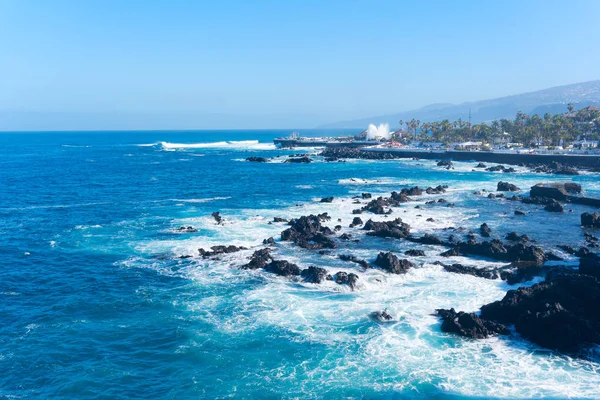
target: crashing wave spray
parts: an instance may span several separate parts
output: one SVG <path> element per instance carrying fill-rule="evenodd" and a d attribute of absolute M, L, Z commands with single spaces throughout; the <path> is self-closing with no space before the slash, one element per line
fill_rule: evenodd
<path fill-rule="evenodd" d="M 383 123 L 378 126 L 373 125 L 375 124 L 370 124 L 367 129 L 367 139 L 390 139 L 390 135 L 389 126 L 387 123 Z"/>

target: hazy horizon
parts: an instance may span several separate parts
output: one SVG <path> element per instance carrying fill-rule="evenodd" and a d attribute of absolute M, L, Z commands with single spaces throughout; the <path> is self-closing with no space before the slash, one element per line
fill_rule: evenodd
<path fill-rule="evenodd" d="M 569 8 L 556 1 L 509 1 L 498 3 L 432 1 L 418 4 L 381 3 L 313 2 L 294 3 L 261 2 L 250 4 L 233 1 L 216 4 L 179 1 L 167 5 L 156 2 L 66 2 L 0 2 L 0 55 L 4 61 L 0 66 L 0 130 L 85 130 L 310 129 L 322 124 L 412 110 L 435 103 L 461 103 L 495 98 L 599 79 L 600 56 L 588 44 L 598 36 L 594 25 L 600 15 L 600 2 L 584 0 Z"/>

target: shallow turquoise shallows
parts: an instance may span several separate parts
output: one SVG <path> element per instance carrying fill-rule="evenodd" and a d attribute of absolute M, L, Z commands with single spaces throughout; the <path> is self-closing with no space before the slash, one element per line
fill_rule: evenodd
<path fill-rule="evenodd" d="M 401 217 L 417 233 L 436 232 L 451 226 L 476 230 L 485 221 L 499 238 L 511 231 L 528 234 L 543 247 L 565 257 L 567 263 L 575 260 L 555 247 L 559 244 L 580 245 L 584 236 L 578 221 L 582 207 L 558 216 L 531 205 L 492 199 L 472 193 L 476 190 L 495 190 L 498 180 L 507 180 L 524 189 L 540 181 L 566 179 L 531 173 L 517 166 L 517 174 L 471 171 L 476 163 L 457 163 L 452 171 L 437 167 L 433 161 L 414 160 L 326 162 L 319 156 L 309 165 L 282 163 L 287 155 L 315 150 L 277 150 L 272 144 L 273 137 L 290 134 L 286 131 L 200 131 L 196 132 L 0 133 L 0 398 L 282 398 L 379 398 L 598 397 L 600 384 L 599 358 L 574 359 L 542 349 L 514 335 L 473 341 L 441 333 L 439 320 L 431 314 L 439 307 L 475 312 L 482 305 L 502 298 L 511 287 L 504 282 L 448 273 L 432 262 L 440 259 L 441 248 L 365 236 L 359 228 L 350 228 L 354 197 L 366 191 L 377 195 L 412 186 L 449 185 L 444 196 L 423 196 L 394 210 L 392 217 Z M 268 236 L 278 240 L 273 256 L 307 267 L 311 265 L 359 274 L 357 290 L 328 281 L 318 285 L 239 268 Z M 332 218 L 328 226 L 339 225 L 360 242 L 340 242 L 340 248 L 324 255 L 279 241 L 284 223 L 269 223 L 275 217 L 290 218 L 327 211 Z M 412 259 L 417 266 L 404 275 L 392 275 L 339 260 L 337 254 L 351 254 L 373 261 L 380 250 L 402 253 L 409 248 L 424 249 L 426 256 Z M 208 260 L 198 256 L 198 249 L 220 244 L 244 246 L 250 249 Z M 591 173 L 572 178 L 593 195 L 600 195 L 600 177 Z M 395 320 L 384 324 L 370 320 L 369 313 L 386 308 Z M 442 197 L 457 205 L 452 208 L 424 203 Z M 456 261 L 485 266 L 499 263 L 456 257 Z M 270 163 L 245 162 L 249 155 L 272 158 Z M 217 225 L 211 213 L 219 210 L 224 224 Z M 177 232 L 179 226 L 191 226 L 199 232 Z M 527 217 L 514 217 L 517 207 L 528 211 Z M 332 203 L 319 203 L 320 198 L 334 196 Z"/>

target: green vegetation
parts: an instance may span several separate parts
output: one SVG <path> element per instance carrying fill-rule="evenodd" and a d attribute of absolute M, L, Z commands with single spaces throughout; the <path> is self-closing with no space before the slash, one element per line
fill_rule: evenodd
<path fill-rule="evenodd" d="M 418 120 L 400 121 L 400 126 L 405 127 L 412 137 L 403 140 L 410 140 L 415 139 L 428 141 L 432 140 L 445 143 L 452 143 L 470 141 L 480 141 L 486 143 L 491 143 L 509 137 L 511 143 L 519 143 L 527 147 L 548 146 L 567 146 L 579 138 L 584 138 L 589 141 L 598 141 L 600 137 L 600 109 L 593 107 L 589 107 L 576 111 L 568 104 L 568 113 L 551 115 L 547 113 L 542 117 L 536 114 L 530 116 L 519 111 L 513 120 L 507 119 L 494 120 L 490 123 L 471 124 L 461 119 L 452 122 L 447 119 L 436 122 L 422 123 Z"/>

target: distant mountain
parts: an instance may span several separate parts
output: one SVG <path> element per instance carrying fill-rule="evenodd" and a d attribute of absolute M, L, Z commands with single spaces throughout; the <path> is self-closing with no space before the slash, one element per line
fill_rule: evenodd
<path fill-rule="evenodd" d="M 476 123 L 504 118 L 514 118 L 515 114 L 520 111 L 530 114 L 558 113 L 565 112 L 567 103 L 573 103 L 576 109 L 582 108 L 591 105 L 600 106 L 600 80 L 592 81 L 562 86 L 521 94 L 487 100 L 463 103 L 458 105 L 450 104 L 433 104 L 415 110 L 391 114 L 333 123 L 320 126 L 320 128 L 365 128 L 371 123 L 387 123 L 392 127 L 397 127 L 399 119 L 406 121 L 414 118 L 424 122 L 438 121 L 443 119 L 456 120 L 460 118 L 467 121 L 470 108 L 472 121 Z"/>

